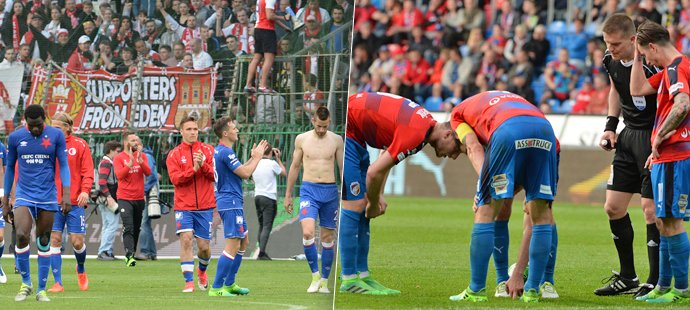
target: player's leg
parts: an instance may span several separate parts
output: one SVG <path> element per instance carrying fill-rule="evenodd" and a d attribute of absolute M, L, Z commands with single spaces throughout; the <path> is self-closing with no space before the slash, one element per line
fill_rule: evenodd
<path fill-rule="evenodd" d="M 257 240 L 259 244 L 259 249 L 260 249 L 258 257 L 259 261 L 263 258 L 265 247 L 264 241 L 262 239 L 264 232 L 264 212 L 268 206 L 267 205 L 268 201 L 262 196 L 254 196 L 254 203 L 256 211 L 259 226 L 257 234 Z"/>
<path fill-rule="evenodd" d="M 36 226 L 36 236 L 38 260 L 38 280 L 37 293 L 36 297 L 38 301 L 50 301 L 47 296 L 45 290 L 50 267 L 50 247 L 51 231 L 53 226 L 54 216 L 54 212 L 41 209 L 37 209 Z"/>
<path fill-rule="evenodd" d="M 4 234 L 5 221 L 0 216 L 0 284 L 1 284 L 7 283 L 7 277 L 1 265 L 1 259 L 4 252 L 5 245 Z"/>
<path fill-rule="evenodd" d="M 240 287 L 237 283 L 236 276 L 240 268 L 244 254 L 248 245 L 248 237 L 247 233 L 243 238 L 233 238 L 238 241 L 236 241 L 235 245 L 239 244 L 239 247 L 236 252 L 234 261 L 232 266 L 225 281 L 224 286 L 224 290 L 232 294 L 239 295 L 246 295 L 251 291 L 247 288 Z"/>
<path fill-rule="evenodd" d="M 182 292 L 189 293 L 194 291 L 193 275 L 194 271 L 193 244 L 194 233 L 193 216 L 190 211 L 179 211 L 175 211 L 176 226 L 177 228 L 176 233 L 180 240 L 180 264 L 185 284 Z"/>
<path fill-rule="evenodd" d="M 146 205 L 144 200 L 132 201 L 134 210 L 133 213 L 133 242 L 132 255 L 134 256 L 137 248 L 141 231 L 141 226 L 143 218 L 143 213 Z"/>
<path fill-rule="evenodd" d="M 336 229 L 328 227 L 323 226 L 322 222 L 320 233 L 320 238 L 322 247 L 321 262 L 321 280 L 320 286 L 318 290 L 319 293 L 330 293 L 330 290 L 328 288 L 328 279 L 330 275 L 332 268 L 335 251 L 335 245 Z"/>
<path fill-rule="evenodd" d="M 660 251 L 666 251 L 660 253 L 660 259 L 659 282 L 656 288 L 641 298 L 648 302 L 655 303 L 681 303 L 690 302 L 690 292 L 688 292 L 688 260 L 690 256 L 690 244 L 687 233 L 683 225 L 683 220 L 688 218 L 686 210 L 688 202 L 688 194 L 684 194 L 690 184 L 690 175 L 686 174 L 690 166 L 690 159 L 658 164 L 653 164 L 652 171 L 652 184 L 658 184 L 653 187 L 655 200 L 657 206 L 656 215 L 659 219 L 661 240 Z M 671 274 L 674 281 L 674 289 L 665 288 L 671 284 Z M 659 292 L 664 294 L 655 298 L 651 298 L 650 295 L 658 295 Z"/>
<path fill-rule="evenodd" d="M 530 266 L 528 278 L 525 284 L 523 300 L 529 302 L 538 300 L 540 283 L 544 276 L 551 250 L 552 242 L 552 233 L 553 229 L 552 224 L 552 212 L 549 201 L 542 199 L 535 199 L 527 202 L 527 206 L 532 224 L 532 234 L 530 239 L 529 256 L 529 262 Z"/>
<path fill-rule="evenodd" d="M 33 289 L 31 278 L 29 258 L 30 252 L 30 245 L 31 233 L 34 221 L 33 215 L 30 211 L 29 207 L 19 206 L 13 209 L 14 219 L 14 231 L 16 231 L 16 239 L 15 254 L 18 268 L 22 278 L 22 284 L 19 292 L 15 297 L 15 301 L 24 301 L 32 293 Z"/>
<path fill-rule="evenodd" d="M 53 286 L 47 292 L 54 293 L 64 292 L 61 274 L 62 264 L 61 250 L 62 244 L 63 232 L 66 216 L 60 212 L 55 212 L 55 217 L 53 226 L 53 230 L 51 234 L 50 261 L 51 269 L 55 282 Z"/>
<path fill-rule="evenodd" d="M 308 293 L 315 293 L 319 290 L 321 276 L 318 270 L 318 252 L 315 240 L 315 227 L 316 223 L 315 218 L 319 211 L 315 208 L 309 207 L 300 207 L 300 224 L 302 228 L 303 238 L 303 247 L 305 256 L 312 275 L 312 280 L 310 285 L 307 290 Z M 304 201 L 304 196 L 300 196 L 301 206 L 303 202 L 309 203 L 308 201 Z"/>
<path fill-rule="evenodd" d="M 656 212 L 653 198 L 644 198 L 644 192 L 641 202 L 646 225 L 646 241 L 649 266 L 649 274 L 647 280 L 643 283 L 641 283 L 638 290 L 634 296 L 635 298 L 643 296 L 653 290 L 659 279 L 660 239 L 660 234 L 656 222 Z"/>
<path fill-rule="evenodd" d="M 114 213 L 109 210 L 106 206 L 102 205 L 98 205 L 98 211 L 100 214 L 102 222 L 101 233 L 101 238 L 98 251 L 98 260 L 113 260 L 110 255 L 112 252 L 112 245 L 117 228 L 118 216 Z"/>
<path fill-rule="evenodd" d="M 206 272 L 211 258 L 211 254 L 209 242 L 211 238 L 211 233 L 213 221 L 213 215 L 214 209 L 192 212 L 194 223 L 194 234 L 196 238 L 198 251 L 197 256 L 198 262 L 199 262 L 197 270 L 198 278 L 198 287 L 204 292 L 208 287 L 208 281 Z"/>
<path fill-rule="evenodd" d="M 222 277 L 224 280 L 222 290 L 231 295 L 245 295 L 249 293 L 249 289 L 240 287 L 236 282 L 236 276 L 241 264 L 244 253 L 248 244 L 248 233 L 243 210 L 241 209 L 231 209 L 233 210 L 221 211 L 220 214 L 223 222 L 224 230 L 224 236 L 226 240 L 226 244 L 225 251 L 231 259 L 229 266 L 224 274 L 216 273 L 216 282 Z M 219 273 L 221 268 L 226 268 L 223 266 L 219 266 Z M 212 295 L 211 291 L 208 295 Z"/>
<path fill-rule="evenodd" d="M 555 282 L 554 278 L 558 244 L 558 238 L 557 227 L 555 221 L 553 217 L 553 210 L 552 215 L 551 223 L 552 233 L 551 246 L 549 251 L 549 255 L 544 274 L 540 282 L 540 290 L 543 298 L 558 298 L 559 296 L 555 288 Z M 530 221 L 529 221 L 531 226 L 531 219 Z"/>
<path fill-rule="evenodd" d="M 251 61 L 248 67 L 248 73 L 247 78 L 246 85 L 244 89 L 246 91 L 251 91 L 255 89 L 252 85 L 253 85 L 257 70 L 258 66 L 260 63 L 263 57 L 263 53 L 255 52 Z M 260 42 L 257 46 L 261 44 Z"/>
<path fill-rule="evenodd" d="M 270 76 L 275 56 L 277 52 L 277 40 L 276 35 L 274 31 L 270 31 L 262 30 L 261 32 L 263 41 L 264 41 L 262 45 L 263 49 L 264 55 L 262 70 L 261 75 L 261 81 L 258 88 L 259 91 L 268 91 L 268 77 Z"/>
<path fill-rule="evenodd" d="M 69 237 L 73 247 L 73 251 L 76 261 L 76 270 L 79 288 L 83 291 L 88 290 L 89 284 L 85 269 L 85 262 L 87 253 L 86 249 L 85 238 L 86 229 L 85 228 L 85 217 L 84 208 L 75 205 L 67 216 L 67 226 L 70 237 Z"/>
<path fill-rule="evenodd" d="M 124 200 L 120 199 L 118 202 L 118 206 L 120 209 L 120 215 L 123 225 L 123 230 L 122 235 L 123 243 L 125 251 L 125 262 L 126 266 L 131 267 L 135 266 L 136 262 L 133 257 L 136 249 L 135 244 L 135 225 L 134 220 L 136 211 L 134 205 L 133 201 Z"/>
<path fill-rule="evenodd" d="M 496 273 L 496 286 L 495 297 L 509 297 L 505 285 L 509 278 L 508 270 L 509 266 L 509 260 L 508 256 L 510 240 L 509 235 L 508 224 L 512 211 L 513 198 L 508 199 L 504 199 L 504 204 L 497 216 L 495 222 L 494 247 L 492 255 L 493 257 Z"/>

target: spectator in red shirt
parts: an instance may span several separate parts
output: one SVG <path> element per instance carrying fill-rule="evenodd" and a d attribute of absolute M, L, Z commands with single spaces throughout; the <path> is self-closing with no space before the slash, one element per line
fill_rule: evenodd
<path fill-rule="evenodd" d="M 402 11 L 396 14 L 391 17 L 391 25 L 387 32 L 387 36 L 394 36 L 393 41 L 398 42 L 403 38 L 398 34 L 403 34 L 410 33 L 413 27 L 420 26 L 424 23 L 424 17 L 421 11 L 415 7 L 415 4 L 413 0 L 405 0 L 403 3 Z"/>
<path fill-rule="evenodd" d="M 94 69 L 93 63 L 90 61 L 93 55 L 90 51 L 91 43 L 91 39 L 86 35 L 82 35 L 78 41 L 78 48 L 72 54 L 69 59 L 67 68 L 72 70 L 81 71 L 88 71 Z"/>
<path fill-rule="evenodd" d="M 413 98 L 416 96 L 422 96 L 425 84 L 428 82 L 430 65 L 422 56 L 420 51 L 416 49 L 411 49 L 408 53 L 408 59 L 405 71 L 402 80 L 403 87 L 401 95 L 407 98 Z M 420 102 L 423 100 L 419 100 L 416 102 Z"/>

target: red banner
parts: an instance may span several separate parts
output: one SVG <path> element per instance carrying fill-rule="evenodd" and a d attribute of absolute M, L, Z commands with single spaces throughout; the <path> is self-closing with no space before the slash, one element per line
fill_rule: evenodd
<path fill-rule="evenodd" d="M 216 71 L 212 68 L 201 70 L 186 70 L 180 67 L 168 68 L 145 67 L 137 105 L 133 105 L 134 86 L 137 79 L 136 74 L 115 75 L 103 70 L 87 72 L 67 71 L 79 81 L 71 80 L 66 74 L 57 70 L 53 71 L 48 83 L 44 83 L 48 77 L 48 69 L 35 66 L 28 103 L 38 104 L 45 95 L 48 115 L 52 116 L 57 112 L 67 112 L 74 120 L 74 132 L 116 132 L 128 129 L 127 121 L 131 121 L 131 128 L 137 130 L 157 130 L 172 131 L 183 117 L 190 114 L 195 115 L 199 121 L 199 130 L 206 130 L 210 128 L 211 118 L 211 105 L 217 82 Z M 131 108 L 134 108 L 134 116 L 130 119 Z"/>

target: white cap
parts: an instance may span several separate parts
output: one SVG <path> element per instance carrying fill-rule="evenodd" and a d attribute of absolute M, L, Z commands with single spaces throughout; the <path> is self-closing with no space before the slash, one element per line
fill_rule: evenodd
<path fill-rule="evenodd" d="M 80 44 L 84 43 L 91 42 L 91 40 L 87 35 L 83 35 L 79 38 L 78 43 Z"/>

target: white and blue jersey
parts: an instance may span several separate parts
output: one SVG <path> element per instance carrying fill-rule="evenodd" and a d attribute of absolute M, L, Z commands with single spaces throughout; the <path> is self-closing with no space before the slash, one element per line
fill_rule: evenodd
<path fill-rule="evenodd" d="M 66 143 L 64 135 L 59 129 L 46 125 L 41 135 L 37 137 L 33 136 L 27 128 L 21 128 L 11 134 L 8 139 L 7 156 L 7 170 L 4 181 L 4 188 L 11 188 L 14 182 L 15 170 L 15 164 L 17 164 L 18 172 L 16 191 L 16 200 L 15 207 L 24 206 L 37 208 L 49 211 L 58 211 L 57 193 L 55 180 L 56 162 L 60 164 L 60 174 L 63 186 L 70 186 L 70 177 L 66 149 Z"/>
<path fill-rule="evenodd" d="M 222 144 L 218 144 L 215 149 L 214 156 L 214 165 L 216 181 L 216 206 L 223 222 L 224 230 L 224 236 L 226 239 L 235 238 L 244 238 L 248 232 L 243 210 L 243 203 L 242 180 L 234 171 L 239 168 L 242 164 L 234 151 L 230 148 Z"/>
<path fill-rule="evenodd" d="M 232 149 L 222 144 L 218 144 L 215 149 L 214 156 L 214 165 L 216 180 L 216 199 L 218 211 L 234 209 L 242 209 L 243 198 L 242 187 L 242 179 L 233 172 L 242 165 L 242 164 Z"/>

